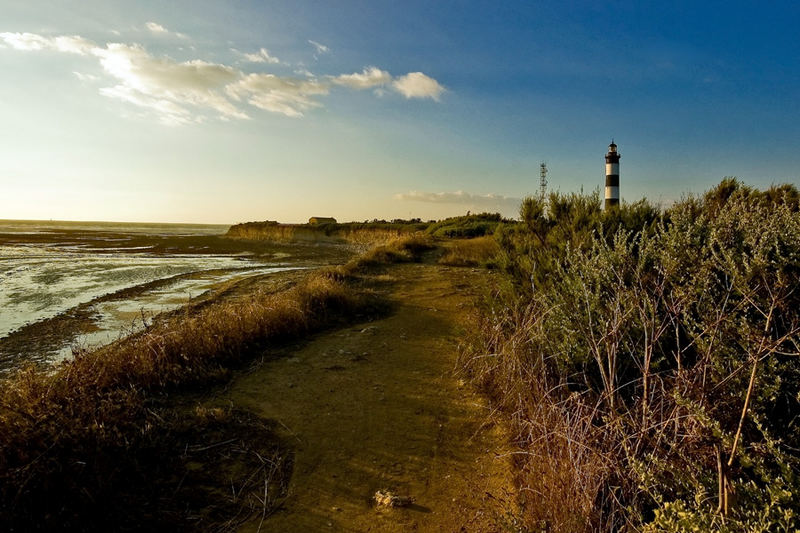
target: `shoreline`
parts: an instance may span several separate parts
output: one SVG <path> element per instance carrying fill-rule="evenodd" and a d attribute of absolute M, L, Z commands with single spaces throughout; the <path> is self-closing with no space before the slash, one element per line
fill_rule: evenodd
<path fill-rule="evenodd" d="M 223 298 L 240 284 L 245 284 L 277 277 L 293 278 L 291 272 L 304 271 L 311 267 L 289 265 L 275 266 L 264 265 L 225 269 L 209 269 L 175 275 L 116 290 L 99 296 L 56 314 L 19 327 L 0 338 L 0 377 L 10 375 L 28 363 L 39 365 L 53 365 L 71 357 L 63 354 L 74 347 L 80 350 L 94 349 L 122 340 L 146 327 L 145 322 L 154 323 L 188 307 L 193 307 L 218 298 Z M 186 280 L 191 280 L 217 274 L 222 278 L 212 282 L 199 293 L 180 304 L 163 304 L 160 311 L 155 312 L 143 310 L 119 314 L 130 318 L 130 322 L 124 324 L 119 320 L 107 320 L 103 328 L 103 313 L 96 308 L 100 304 L 118 302 L 123 305 L 130 304 L 133 299 L 147 297 L 151 291 L 162 289 Z M 114 337 L 106 342 L 91 342 L 86 339 L 98 339 L 98 334 Z M 270 272 L 258 272 L 265 269 L 275 269 Z"/>
<path fill-rule="evenodd" d="M 8 252 L 0 263 L 0 276 L 7 291 L 6 306 L 9 330 L 0 337 L 0 376 L 9 374 L 28 363 L 41 364 L 70 357 L 71 348 L 76 342 L 79 349 L 115 342 L 121 337 L 138 329 L 158 315 L 208 297 L 240 279 L 282 270 L 315 268 L 344 262 L 357 252 L 358 247 L 346 245 L 320 245 L 237 241 L 218 235 L 144 234 L 118 223 L 109 231 L 84 223 L 77 223 L 82 229 L 47 229 L 39 233 L 9 232 L 9 226 L 0 226 L 0 248 Z M 81 288 L 87 287 L 86 299 L 81 302 Z M 134 278 L 125 272 L 134 268 Z M 103 284 L 108 284 L 108 291 L 102 292 Z M 185 226 L 171 228 L 178 232 Z"/>

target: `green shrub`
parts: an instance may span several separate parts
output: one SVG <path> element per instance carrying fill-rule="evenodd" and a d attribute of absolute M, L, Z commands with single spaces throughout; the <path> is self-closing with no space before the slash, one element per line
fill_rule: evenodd
<path fill-rule="evenodd" d="M 800 218 L 795 187 L 783 186 L 759 192 L 728 179 L 701 198 L 689 198 L 662 212 L 643 201 L 600 212 L 599 195 L 551 195 L 547 204 L 534 197 L 524 200 L 521 224 L 502 228 L 497 235 L 509 284 L 487 304 L 480 332 L 463 354 L 464 366 L 513 417 L 523 452 L 520 480 L 526 492 L 548 496 L 526 506 L 530 526 L 548 520 L 556 531 L 592 531 L 648 526 L 669 532 L 685 519 L 722 531 L 738 522 L 742 530 L 780 530 L 777 524 L 798 510 L 797 500 L 786 496 L 800 492 L 797 470 L 800 465 L 800 247 Z M 583 514 L 566 516 L 556 508 L 572 499 Z M 729 502 L 724 526 L 716 507 L 721 497 Z M 541 464 L 566 461 L 567 468 L 543 470 Z M 728 488 L 718 491 L 720 477 Z"/>

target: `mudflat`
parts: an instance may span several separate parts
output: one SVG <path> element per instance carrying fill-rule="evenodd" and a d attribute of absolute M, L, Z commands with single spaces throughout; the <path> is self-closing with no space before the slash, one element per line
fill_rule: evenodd
<path fill-rule="evenodd" d="M 391 301 L 394 308 L 388 316 L 371 322 L 319 334 L 306 343 L 288 349 L 279 357 L 265 357 L 263 363 L 236 378 L 223 392 L 206 401 L 210 404 L 225 404 L 275 421 L 292 454 L 292 472 L 284 502 L 269 516 L 254 515 L 240 531 L 302 532 L 307 531 L 387 532 L 400 531 L 497 531 L 503 529 L 504 513 L 513 507 L 512 468 L 501 427 L 495 424 L 487 403 L 455 374 L 458 343 L 474 299 L 487 286 L 491 272 L 429 264 L 406 264 L 389 266 L 384 272 L 365 281 Z M 379 489 L 414 501 L 403 507 L 380 506 L 373 499 Z"/>

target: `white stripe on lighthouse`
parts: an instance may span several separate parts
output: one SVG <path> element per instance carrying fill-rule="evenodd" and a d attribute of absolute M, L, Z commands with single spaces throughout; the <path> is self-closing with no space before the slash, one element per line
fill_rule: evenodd
<path fill-rule="evenodd" d="M 606 175 L 619 175 L 619 163 L 606 163 Z"/>
<path fill-rule="evenodd" d="M 605 198 L 608 199 L 619 199 L 619 187 L 617 186 L 606 186 L 605 189 Z"/>

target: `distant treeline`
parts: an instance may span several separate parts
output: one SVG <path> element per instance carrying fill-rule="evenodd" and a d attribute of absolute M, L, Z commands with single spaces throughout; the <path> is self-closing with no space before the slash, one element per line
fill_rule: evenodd
<path fill-rule="evenodd" d="M 235 238 L 266 240 L 332 242 L 338 241 L 371 243 L 388 241 L 400 236 L 421 232 L 437 237 L 460 238 L 468 238 L 494 234 L 500 224 L 514 222 L 504 218 L 498 213 L 469 214 L 440 220 L 424 222 L 419 219 L 396 219 L 389 221 L 376 219 L 360 222 L 309 224 L 281 224 L 275 221 L 249 222 L 238 224 L 231 227 L 225 236 Z"/>
<path fill-rule="evenodd" d="M 548 199 L 526 198 L 521 209 L 522 223 L 505 225 L 494 234 L 501 251 L 495 263 L 506 274 L 496 293 L 486 300 L 480 326 L 463 354 L 463 367 L 492 397 L 513 423 L 521 504 L 518 519 L 532 530 L 582 532 L 797 531 L 800 526 L 800 327 L 800 196 L 792 184 L 760 191 L 728 178 L 702 196 L 691 196 L 664 210 L 644 200 L 603 211 L 599 194 L 551 194 Z"/>

